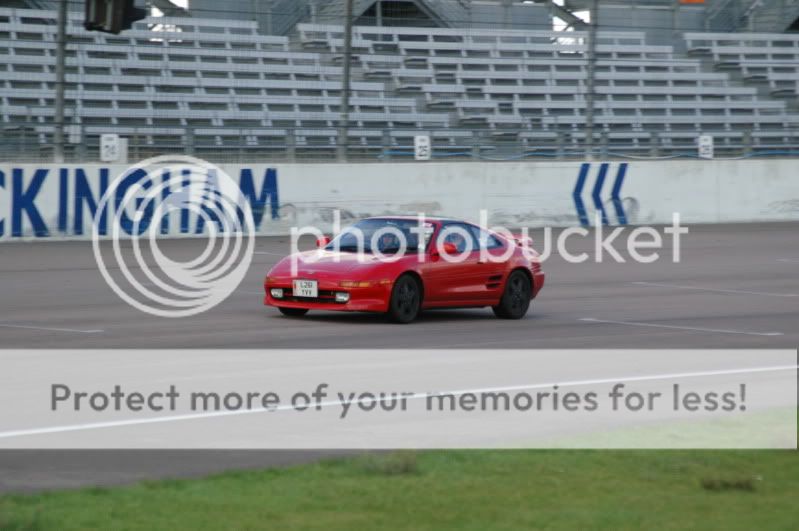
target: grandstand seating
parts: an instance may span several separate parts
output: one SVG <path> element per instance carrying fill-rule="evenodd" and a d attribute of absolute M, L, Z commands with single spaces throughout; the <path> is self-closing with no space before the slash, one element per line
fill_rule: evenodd
<path fill-rule="evenodd" d="M 100 134 L 111 131 L 128 136 L 140 135 L 153 149 L 174 148 L 190 142 L 201 151 L 223 151 L 228 146 L 284 150 L 288 131 L 295 137 L 296 149 L 334 147 L 339 116 L 341 68 L 323 64 L 319 53 L 290 51 L 288 38 L 257 35 L 254 23 L 228 20 L 158 19 L 164 30 L 155 32 L 140 24 L 120 37 L 84 31 L 77 16 L 70 19 L 71 42 L 67 59 L 67 107 L 90 141 L 96 142 Z M 30 124 L 42 138 L 51 132 L 53 119 L 55 34 L 54 13 L 23 10 L 0 10 L 0 93 L 3 124 Z M 448 115 L 417 111 L 415 99 L 390 96 L 381 82 L 353 81 L 350 119 L 353 124 L 352 144 L 382 146 L 384 130 L 403 127 L 412 129 L 446 127 Z"/>
<path fill-rule="evenodd" d="M 523 31 L 503 30 L 355 27 L 352 47 L 366 78 L 389 80 L 399 94 L 414 94 L 424 99 L 426 108 L 453 112 L 453 127 L 478 127 L 496 135 L 518 132 L 520 140 L 532 149 L 564 133 L 577 145 L 584 137 L 586 79 L 585 34 L 579 32 Z M 736 85 L 725 72 L 706 72 L 701 60 L 679 57 L 671 46 L 648 46 L 643 32 L 601 32 L 597 43 L 596 122 L 609 146 L 625 147 L 629 150 L 648 150 L 654 133 L 662 151 L 670 152 L 693 146 L 698 133 L 712 133 L 721 149 L 751 141 L 757 148 L 796 146 L 799 116 L 789 111 L 783 102 L 760 97 L 755 88 Z M 297 29 L 300 42 L 305 46 L 339 55 L 343 47 L 342 27 L 300 24 Z"/>
<path fill-rule="evenodd" d="M 690 54 L 711 57 L 717 69 L 736 70 L 741 73 L 745 81 L 766 84 L 772 96 L 794 98 L 799 94 L 799 35 L 795 34 L 721 33 L 687 33 L 684 38 Z"/>
<path fill-rule="evenodd" d="M 118 36 L 84 31 L 79 14 L 71 13 L 66 95 L 69 122 L 79 133 L 76 148 L 96 149 L 100 133 L 116 132 L 131 138 L 135 157 L 182 149 L 212 158 L 281 156 L 288 151 L 299 157 L 334 154 L 339 116 L 343 30 L 340 26 L 300 24 L 290 37 L 258 35 L 255 21 L 153 18 Z M 478 147 L 509 145 L 551 154 L 585 142 L 586 77 L 585 34 L 577 32 L 466 29 L 355 27 L 354 31 L 350 152 L 374 156 L 387 148 L 409 149 L 416 131 L 429 133 L 438 152 L 460 153 Z M 782 102 L 704 66 L 703 59 L 679 56 L 671 46 L 652 46 L 640 32 L 600 32 L 597 47 L 596 102 L 596 143 L 611 151 L 670 154 L 692 148 L 698 133 L 713 133 L 719 151 L 738 149 L 747 142 L 761 148 L 799 147 L 799 117 Z M 22 129 L 31 141 L 43 146 L 51 145 L 55 73 L 55 12 L 0 9 L 0 125 L 15 134 Z M 757 63 L 759 46 L 728 45 L 721 41 L 690 34 L 685 36 L 694 51 L 718 52 L 718 62 L 729 62 L 726 52 L 733 51 L 747 76 L 766 75 L 776 89 L 785 90 L 782 65 L 788 53 L 798 57 L 797 37 L 760 36 L 766 67 Z M 796 67 L 791 87 L 796 90 Z"/>

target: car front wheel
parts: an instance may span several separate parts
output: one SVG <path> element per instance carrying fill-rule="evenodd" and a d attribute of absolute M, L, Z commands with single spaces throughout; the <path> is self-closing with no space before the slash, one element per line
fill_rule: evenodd
<path fill-rule="evenodd" d="M 409 275 L 403 275 L 396 281 L 392 290 L 391 298 L 389 304 L 388 316 L 391 321 L 404 324 L 413 321 L 419 313 L 421 305 L 421 288 L 416 279 Z"/>
<path fill-rule="evenodd" d="M 531 285 L 529 277 L 521 271 L 515 271 L 510 274 L 507 280 L 503 294 L 499 304 L 491 308 L 497 317 L 505 319 L 520 319 L 526 315 L 530 304 L 531 294 Z"/>

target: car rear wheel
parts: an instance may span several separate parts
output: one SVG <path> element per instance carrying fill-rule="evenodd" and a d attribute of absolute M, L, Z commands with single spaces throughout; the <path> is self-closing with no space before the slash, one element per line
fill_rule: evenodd
<path fill-rule="evenodd" d="M 284 315 L 290 317 L 300 317 L 305 315 L 309 310 L 301 308 L 296 308 L 278 307 L 279 311 Z"/>
<path fill-rule="evenodd" d="M 395 282 L 389 304 L 388 316 L 391 321 L 404 324 L 413 321 L 419 314 L 421 303 L 421 288 L 416 279 L 409 275 L 403 275 Z"/>
<path fill-rule="evenodd" d="M 525 316 L 529 308 L 531 296 L 531 284 L 528 276 L 521 271 L 513 271 L 507 279 L 504 292 L 499 304 L 491 308 L 497 317 L 505 319 L 519 319 Z"/>

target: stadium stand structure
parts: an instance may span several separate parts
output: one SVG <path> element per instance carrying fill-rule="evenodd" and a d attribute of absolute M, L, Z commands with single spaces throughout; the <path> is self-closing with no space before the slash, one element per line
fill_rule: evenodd
<path fill-rule="evenodd" d="M 574 32 L 477 30 L 356 27 L 352 47 L 366 79 L 383 79 L 399 94 L 417 95 L 427 109 L 452 111 L 452 127 L 473 128 L 493 136 L 516 136 L 529 150 L 563 143 L 563 134 L 566 143 L 578 147 L 584 138 L 586 65 L 584 33 Z M 676 56 L 672 47 L 647 45 L 642 32 L 600 32 L 597 46 L 596 121 L 603 131 L 603 143 L 610 148 L 671 152 L 693 146 L 697 135 L 704 133 L 713 134 L 720 148 L 736 149 L 749 142 L 757 148 L 796 147 L 799 117 L 786 109 L 785 103 L 760 97 L 754 88 L 738 86 L 726 73 L 705 71 L 701 61 Z M 344 43 L 341 26 L 298 25 L 300 40 L 307 47 L 340 54 Z"/>
<path fill-rule="evenodd" d="M 747 29 L 754 31 L 799 31 L 799 0 L 761 0 L 756 5 L 755 10 L 752 14 L 752 20 Z"/>
<path fill-rule="evenodd" d="M 70 13 L 66 95 L 70 158 L 97 159 L 99 134 L 113 132 L 129 138 L 132 159 L 180 151 L 220 161 L 331 158 L 335 155 L 340 100 L 343 27 L 335 25 L 299 24 L 290 36 L 261 35 L 255 21 L 160 17 L 137 23 L 133 29 L 117 36 L 84 31 L 80 13 Z M 585 140 L 586 34 L 579 32 L 357 26 L 354 30 L 349 152 L 352 158 L 408 154 L 415 134 L 429 133 L 438 156 L 552 156 L 577 154 Z M 644 32 L 599 32 L 596 77 L 596 146 L 607 154 L 668 156 L 692 151 L 699 133 L 714 135 L 717 153 L 741 154 L 747 150 L 786 150 L 799 148 L 799 117 L 784 100 L 775 99 L 706 64 L 706 59 L 683 55 L 670 46 L 647 44 Z M 55 11 L 0 9 L 0 125 L 3 135 L 3 157 L 42 159 L 52 147 L 55 72 Z"/>
<path fill-rule="evenodd" d="M 708 58 L 716 69 L 739 73 L 744 82 L 765 87 L 767 94 L 777 98 L 787 98 L 795 102 L 799 92 L 799 34 L 722 33 L 686 33 L 685 37 L 687 48 L 691 55 Z"/>

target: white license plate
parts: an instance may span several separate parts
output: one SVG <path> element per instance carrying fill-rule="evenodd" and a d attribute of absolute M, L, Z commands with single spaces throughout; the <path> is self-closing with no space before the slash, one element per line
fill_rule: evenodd
<path fill-rule="evenodd" d="M 297 297 L 318 298 L 318 283 L 314 280 L 293 280 L 293 296 Z"/>

